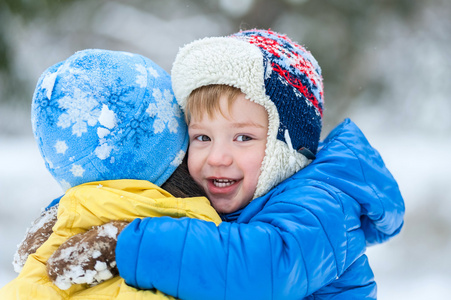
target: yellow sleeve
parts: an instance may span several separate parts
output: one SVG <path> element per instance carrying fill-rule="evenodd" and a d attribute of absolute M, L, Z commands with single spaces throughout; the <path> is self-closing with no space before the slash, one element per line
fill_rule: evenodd
<path fill-rule="evenodd" d="M 131 221 L 136 218 L 166 216 L 177 218 L 186 217 L 197 218 L 213 222 L 217 225 L 222 221 L 207 199 L 203 197 L 185 198 L 176 198 L 157 186 L 147 181 L 139 180 L 113 180 L 88 183 L 69 189 L 66 194 L 60 201 L 58 212 L 58 219 L 53 229 L 53 233 L 45 243 L 39 248 L 35 254 L 30 255 L 20 275 L 0 290 L 0 299 L 152 299 L 174 299 L 158 291 L 147 291 L 137 290 L 126 285 L 122 278 L 115 277 L 94 287 L 83 285 L 74 285 L 69 289 L 64 291 L 59 289 L 48 279 L 45 267 L 46 261 L 58 247 L 73 235 L 87 231 L 93 227 L 107 223 L 113 220 L 120 220 Z"/>

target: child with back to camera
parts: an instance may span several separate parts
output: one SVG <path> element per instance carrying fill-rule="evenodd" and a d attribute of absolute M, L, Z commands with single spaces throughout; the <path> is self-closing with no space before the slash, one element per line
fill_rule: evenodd
<path fill-rule="evenodd" d="M 188 144 L 187 127 L 179 106 L 174 98 L 169 74 L 149 59 L 137 54 L 125 52 L 94 49 L 88 49 L 76 53 L 65 60 L 47 69 L 39 79 L 33 99 L 32 110 L 33 131 L 41 153 L 51 174 L 67 191 L 57 204 L 51 205 L 29 230 L 15 257 L 15 268 L 20 275 L 0 290 L 0 299 L 126 299 L 167 299 L 172 298 L 158 291 L 141 291 L 127 286 L 117 274 L 113 249 L 105 249 L 105 245 L 115 242 L 121 229 L 135 218 L 149 216 L 195 217 L 218 223 L 220 219 L 205 197 L 199 197 L 205 194 L 190 177 L 184 157 Z M 80 247 L 70 254 L 71 247 Z M 91 257 L 96 257 L 95 264 L 91 264 Z M 85 235 L 92 232 L 96 235 Z M 99 248 L 104 252 L 95 251 Z"/>
<path fill-rule="evenodd" d="M 116 246 L 116 258 L 120 275 L 129 285 L 142 289 L 157 289 L 180 299 L 376 299 L 376 284 L 365 251 L 367 245 L 381 243 L 398 234 L 403 225 L 404 203 L 396 182 L 385 166 L 382 159 L 353 122 L 346 120 L 335 128 L 318 147 L 322 124 L 323 88 L 320 67 L 310 53 L 284 35 L 264 30 L 250 30 L 223 37 L 205 38 L 186 45 L 179 51 L 172 70 L 173 89 L 177 99 L 187 115 L 190 140 L 188 159 L 188 168 L 195 181 L 204 188 L 209 199 L 224 221 L 219 225 L 195 219 L 152 218 L 136 219 L 121 231 Z"/>

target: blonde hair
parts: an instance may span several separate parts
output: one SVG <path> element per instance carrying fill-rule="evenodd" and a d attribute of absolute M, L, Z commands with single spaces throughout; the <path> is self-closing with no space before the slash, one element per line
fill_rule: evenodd
<path fill-rule="evenodd" d="M 235 87 L 227 85 L 219 84 L 213 84 L 209 85 L 203 86 L 192 91 L 187 100 L 186 108 L 185 113 L 186 122 L 189 124 L 192 117 L 201 120 L 206 113 L 210 118 L 213 118 L 215 113 L 220 112 L 224 117 L 224 112 L 220 108 L 220 101 L 221 96 L 225 96 L 228 101 L 228 107 L 229 111 L 236 98 L 243 92 L 241 90 Z"/>

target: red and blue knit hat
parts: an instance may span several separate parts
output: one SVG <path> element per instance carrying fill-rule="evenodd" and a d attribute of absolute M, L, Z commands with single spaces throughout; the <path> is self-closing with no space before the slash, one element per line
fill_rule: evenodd
<path fill-rule="evenodd" d="M 273 187 L 307 165 L 316 153 L 322 128 L 323 96 L 323 85 L 320 67 L 314 57 L 305 48 L 290 40 L 287 36 L 267 30 L 249 30 L 239 32 L 227 37 L 218 37 L 206 38 L 192 42 L 180 49 L 172 69 L 173 90 L 180 105 L 185 108 L 187 99 L 192 91 L 199 87 L 212 84 L 225 84 L 239 88 L 248 99 L 265 107 L 269 118 L 268 139 L 260 176 L 254 198 L 263 195 Z"/>

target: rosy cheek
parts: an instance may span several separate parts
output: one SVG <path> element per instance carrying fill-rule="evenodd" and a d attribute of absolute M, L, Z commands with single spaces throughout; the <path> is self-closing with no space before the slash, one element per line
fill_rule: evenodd
<path fill-rule="evenodd" d="M 198 171 L 196 170 L 198 165 L 196 162 L 196 160 L 189 155 L 188 158 L 188 163 L 187 161 L 189 173 L 194 177 L 194 173 L 195 175 Z"/>

